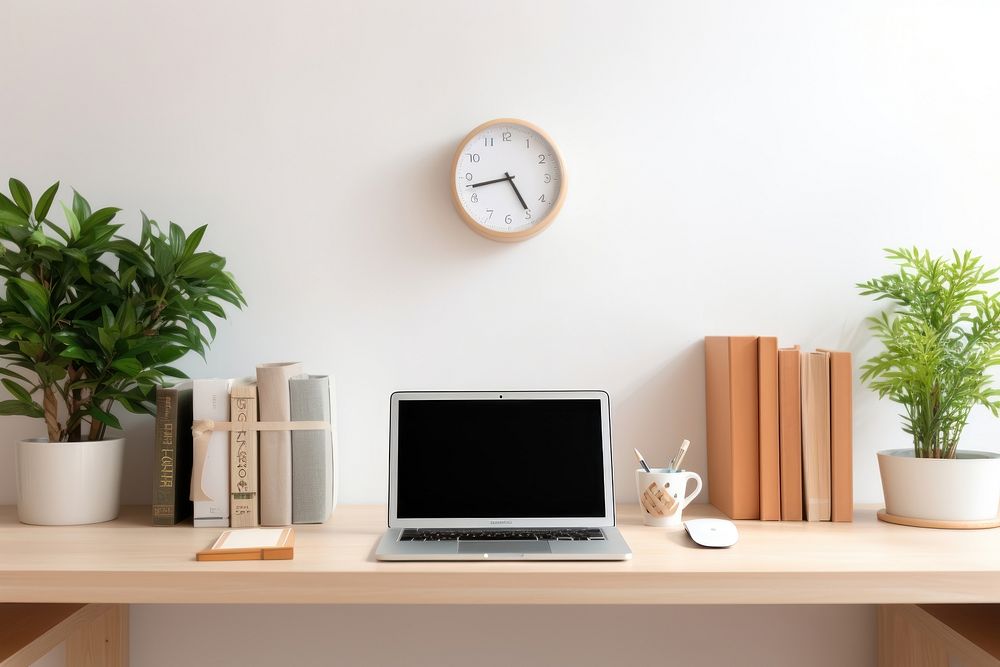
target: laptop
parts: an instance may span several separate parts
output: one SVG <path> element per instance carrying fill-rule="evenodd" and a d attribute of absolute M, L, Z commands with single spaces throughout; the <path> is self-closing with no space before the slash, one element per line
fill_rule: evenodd
<path fill-rule="evenodd" d="M 625 560 L 631 558 L 630 549 L 615 526 L 610 409 L 608 393 L 601 391 L 535 391 L 527 392 L 398 392 L 391 395 L 390 421 L 389 527 L 375 551 L 377 560 Z"/>

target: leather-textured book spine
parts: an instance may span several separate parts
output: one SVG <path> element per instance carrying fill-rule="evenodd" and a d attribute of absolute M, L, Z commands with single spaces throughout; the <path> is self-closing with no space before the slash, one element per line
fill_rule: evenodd
<path fill-rule="evenodd" d="M 802 464 L 801 378 L 801 352 L 797 347 L 778 350 L 779 428 L 781 502 L 781 519 L 787 521 L 801 521 L 803 517 Z"/>
<path fill-rule="evenodd" d="M 229 481 L 230 477 L 229 446 L 229 433 L 220 430 L 212 432 L 204 449 L 196 451 L 192 467 L 191 496 L 194 502 L 194 527 L 229 527 L 230 511 Z M 229 395 L 231 379 L 195 379 L 193 385 L 193 420 L 229 421 Z"/>
<path fill-rule="evenodd" d="M 156 414 L 154 432 L 154 492 L 152 510 L 152 526 L 171 526 L 191 516 L 192 504 L 189 498 L 189 491 L 192 441 L 191 436 L 191 408 L 192 394 L 190 381 L 168 387 L 156 387 Z"/>
<path fill-rule="evenodd" d="M 291 432 L 292 460 L 292 523 L 321 523 L 327 520 L 331 514 L 333 502 L 334 466 L 331 430 L 299 430 Z M 319 421 L 331 423 L 331 396 L 330 377 L 322 375 L 301 375 L 289 379 L 290 411 L 291 421 Z"/>
<path fill-rule="evenodd" d="M 738 336 L 711 336 L 705 338 L 707 444 L 709 501 L 728 516 L 735 519 L 758 519 L 760 514 L 759 471 L 758 347 L 756 337 Z"/>
<path fill-rule="evenodd" d="M 778 382 L 778 345 L 776 337 L 763 336 L 758 338 L 758 393 L 759 439 L 760 495 L 760 520 L 781 520 L 780 501 L 779 409 Z"/>
<path fill-rule="evenodd" d="M 284 526 L 292 523 L 291 431 L 262 431 L 259 436 L 259 465 L 260 523 L 265 526 Z M 256 370 L 258 394 L 258 412 L 260 421 L 283 422 L 290 421 L 289 378 L 303 374 L 302 364 L 297 362 L 283 362 L 258 365 Z"/>
<path fill-rule="evenodd" d="M 817 351 L 803 354 L 801 391 L 802 395 L 802 460 L 803 466 L 805 518 L 809 521 L 827 521 L 831 519 L 830 389 L 829 354 Z"/>
<path fill-rule="evenodd" d="M 254 427 L 257 420 L 257 391 L 256 384 L 251 382 L 234 383 L 230 393 L 230 421 L 237 425 L 230 433 L 230 494 L 231 498 L 230 523 L 233 528 L 256 527 L 259 523 L 258 500 L 258 436 Z M 245 426 L 240 430 L 239 425 Z"/>
<path fill-rule="evenodd" d="M 833 521 L 846 522 L 853 521 L 853 417 L 852 394 L 853 390 L 852 359 L 850 352 L 830 351 L 830 358 L 831 482 L 831 517 Z"/>

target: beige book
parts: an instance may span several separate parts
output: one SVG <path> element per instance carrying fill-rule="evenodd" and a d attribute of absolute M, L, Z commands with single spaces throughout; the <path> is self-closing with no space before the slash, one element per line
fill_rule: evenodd
<path fill-rule="evenodd" d="M 230 521 L 233 528 L 253 527 L 259 525 L 258 502 L 258 436 L 254 426 L 257 420 L 257 388 L 255 382 L 240 382 L 233 385 L 230 394 L 230 419 L 235 425 L 230 434 L 230 457 L 231 475 L 230 484 L 231 498 Z"/>
<path fill-rule="evenodd" d="M 803 488 L 805 517 L 809 521 L 827 521 L 831 519 L 831 468 L 830 375 L 829 354 L 821 351 L 802 353 L 801 366 L 802 379 L 801 394 Z"/>
<path fill-rule="evenodd" d="M 260 524 L 267 526 L 282 526 L 292 524 L 292 492 L 291 431 L 262 431 L 259 435 L 259 462 Z M 283 362 L 257 365 L 258 411 L 259 421 L 290 422 L 289 378 L 303 374 L 302 364 L 297 362 Z"/>

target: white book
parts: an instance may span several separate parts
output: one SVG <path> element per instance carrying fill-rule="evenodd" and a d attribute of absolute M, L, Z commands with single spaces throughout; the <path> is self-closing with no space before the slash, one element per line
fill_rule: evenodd
<path fill-rule="evenodd" d="M 230 437 L 227 431 L 213 431 L 209 437 L 207 445 L 201 448 L 195 442 L 191 487 L 191 498 L 193 502 L 194 527 L 228 527 L 230 522 Z M 192 420 L 229 421 L 231 379 L 208 379 L 197 379 L 193 380 L 192 405 Z"/>

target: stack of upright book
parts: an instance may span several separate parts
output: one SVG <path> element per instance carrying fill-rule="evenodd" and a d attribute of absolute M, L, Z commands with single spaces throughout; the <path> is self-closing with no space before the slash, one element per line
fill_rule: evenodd
<path fill-rule="evenodd" d="M 836 521 L 853 520 L 852 441 L 852 365 L 850 352 L 823 350 L 804 352 L 797 346 L 779 349 L 775 336 L 711 336 L 705 338 L 706 400 L 709 501 L 733 519 Z"/>
<path fill-rule="evenodd" d="M 226 527 L 281 526 L 296 523 L 320 523 L 328 519 L 335 505 L 336 479 L 331 379 L 325 375 L 306 375 L 300 363 L 259 364 L 255 379 L 195 379 L 176 386 L 157 388 L 158 411 L 156 420 L 157 484 L 153 513 L 153 525 L 172 525 L 193 515 L 194 525 Z M 208 429 L 202 437 L 191 437 L 192 425 L 209 422 L 216 424 L 229 422 L 230 427 Z M 295 429 L 293 422 L 311 422 L 318 427 Z M 288 426 L 256 430 L 267 425 L 259 422 Z"/>

